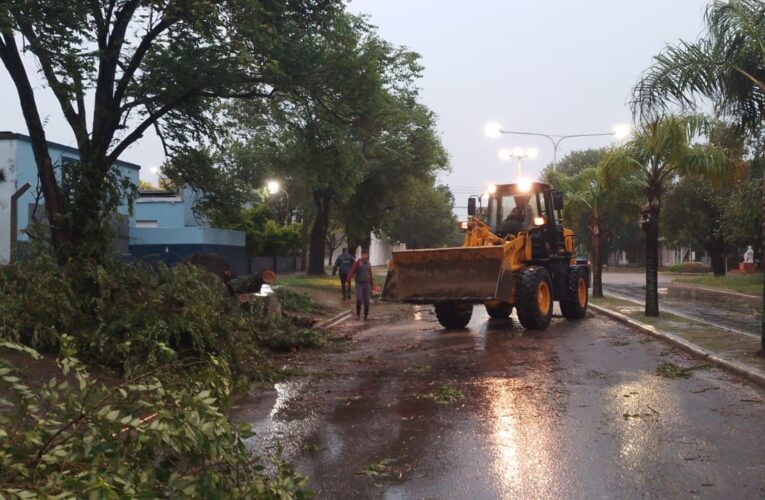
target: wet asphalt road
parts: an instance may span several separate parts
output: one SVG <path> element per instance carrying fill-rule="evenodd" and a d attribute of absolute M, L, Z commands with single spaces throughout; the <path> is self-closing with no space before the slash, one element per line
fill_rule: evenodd
<path fill-rule="evenodd" d="M 677 288 L 671 286 L 671 278 L 660 275 L 659 286 L 660 309 L 669 312 L 707 322 L 758 338 L 761 332 L 760 316 L 762 307 L 760 300 L 716 293 L 698 289 Z M 644 304 L 645 296 L 645 279 L 643 273 L 603 273 L 604 293 L 636 300 Z"/>
<path fill-rule="evenodd" d="M 379 307 L 366 330 L 352 331 L 358 323 L 350 323 L 348 334 L 353 337 L 333 352 L 297 354 L 284 361 L 314 374 L 278 384 L 275 392 L 257 393 L 237 409 L 233 417 L 253 423 L 257 434 L 248 444 L 259 452 L 277 447 L 308 477 L 318 498 L 712 498 L 760 498 L 765 496 L 765 391 L 743 382 L 715 368 L 696 369 L 688 379 L 658 377 L 655 369 L 665 361 L 686 367 L 698 365 L 698 361 L 662 343 L 597 315 L 572 323 L 558 318 L 542 333 L 526 332 L 513 321 L 491 322 L 482 308 L 477 308 L 468 330 L 449 332 L 441 331 L 428 307 L 414 312 L 414 319 L 389 316 Z M 441 386 L 462 392 L 463 399 L 452 405 L 438 405 L 428 395 Z"/>

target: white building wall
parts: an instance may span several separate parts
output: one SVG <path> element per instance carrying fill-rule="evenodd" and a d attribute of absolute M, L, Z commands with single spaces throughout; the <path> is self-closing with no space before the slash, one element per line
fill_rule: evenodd
<path fill-rule="evenodd" d="M 402 250 L 406 249 L 406 245 L 404 244 L 393 245 L 387 237 L 379 238 L 373 233 L 371 236 L 370 251 L 370 261 L 373 266 L 387 266 L 391 257 L 393 251 Z"/>
<path fill-rule="evenodd" d="M 0 183 L 0 264 L 5 264 L 10 261 L 11 221 L 11 197 L 15 192 L 17 188 L 17 141 L 11 140 L 9 141 L 0 141 L 0 168 L 3 172 L 5 177 L 5 181 Z"/>

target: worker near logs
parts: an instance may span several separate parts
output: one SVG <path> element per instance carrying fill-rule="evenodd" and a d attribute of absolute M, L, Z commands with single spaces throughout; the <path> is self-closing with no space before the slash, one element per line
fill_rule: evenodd
<path fill-rule="evenodd" d="M 361 306 L 364 305 L 364 320 L 368 319 L 369 308 L 373 286 L 373 276 L 371 264 L 369 261 L 369 251 L 364 249 L 361 253 L 361 258 L 355 261 L 347 278 L 346 284 L 349 288 L 351 281 L 354 276 L 356 277 L 356 320 L 360 319 Z"/>
<path fill-rule="evenodd" d="M 349 253 L 347 248 L 343 248 L 341 254 L 336 258 L 332 273 L 334 277 L 338 270 L 342 289 L 342 300 L 350 300 L 350 286 L 345 283 L 349 282 L 348 275 L 356 259 Z"/>

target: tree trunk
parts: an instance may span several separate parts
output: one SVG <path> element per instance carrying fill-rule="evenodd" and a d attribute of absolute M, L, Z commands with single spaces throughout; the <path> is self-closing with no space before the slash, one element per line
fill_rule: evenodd
<path fill-rule="evenodd" d="M 110 253 L 111 240 L 115 235 L 111 234 L 108 210 L 116 210 L 117 207 L 106 203 L 106 176 L 110 167 L 106 163 L 105 157 L 98 162 L 94 162 L 85 157 L 76 165 L 70 165 L 70 169 L 77 169 L 69 173 L 76 189 L 72 194 L 72 202 L 69 216 L 72 222 L 70 229 L 72 240 L 72 254 L 75 258 L 99 260 Z"/>
<path fill-rule="evenodd" d="M 310 255 L 308 269 L 308 275 L 324 275 L 324 263 L 326 239 L 329 223 L 331 192 L 327 190 L 315 190 L 313 195 L 316 208 L 316 214 L 310 238 Z"/>
<path fill-rule="evenodd" d="M 762 204 L 762 252 L 761 261 L 765 261 L 765 169 L 763 172 L 762 193 L 763 197 Z M 765 278 L 763 281 L 763 293 L 762 300 L 763 302 L 761 312 L 761 354 L 765 356 Z"/>
<path fill-rule="evenodd" d="M 600 219 L 599 215 L 594 215 L 590 226 L 590 230 L 592 241 L 592 258 L 593 280 L 593 289 L 592 296 L 596 298 L 603 298 L 602 279 L 602 250 L 601 246 L 602 242 L 601 237 Z"/>
<path fill-rule="evenodd" d="M 654 191 L 649 193 L 648 202 L 642 209 L 643 223 L 643 228 L 646 234 L 646 283 L 645 316 L 659 316 L 658 285 L 658 249 L 659 227 L 659 219 L 660 211 L 658 194 Z"/>
<path fill-rule="evenodd" d="M 16 87 L 22 112 L 28 131 L 40 181 L 41 190 L 45 201 L 45 209 L 51 233 L 51 242 L 58 261 L 62 265 L 67 259 L 66 252 L 70 238 L 64 226 L 62 218 L 63 210 L 63 204 L 61 194 L 56 179 L 48 149 L 44 128 L 41 121 L 35 98 L 34 92 L 16 48 L 12 32 L 9 36 L 4 33 L 8 45 L 0 51 L 0 56 Z"/>
<path fill-rule="evenodd" d="M 309 243 L 308 221 L 304 214 L 302 219 L 301 226 L 301 247 L 300 266 L 300 270 L 304 272 L 307 270 L 308 261 Z"/>
<path fill-rule="evenodd" d="M 714 241 L 707 250 L 710 256 L 712 269 L 715 276 L 725 276 L 726 272 L 725 245 L 723 241 Z"/>

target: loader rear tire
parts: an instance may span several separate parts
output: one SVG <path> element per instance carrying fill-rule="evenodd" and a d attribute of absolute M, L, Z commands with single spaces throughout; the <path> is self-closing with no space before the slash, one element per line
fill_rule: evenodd
<path fill-rule="evenodd" d="M 511 314 L 513 309 L 513 305 L 506 302 L 499 302 L 495 303 L 485 303 L 486 310 L 491 319 L 505 319 L 509 318 Z"/>
<path fill-rule="evenodd" d="M 443 301 L 435 304 L 435 310 L 438 321 L 445 329 L 464 329 L 470 321 L 472 315 L 473 305 L 471 304 L 453 301 Z"/>
<path fill-rule="evenodd" d="M 561 312 L 564 317 L 569 320 L 576 320 L 584 318 L 586 314 L 588 303 L 588 294 L 587 279 L 584 268 L 578 267 L 572 267 L 569 273 L 566 294 L 566 299 L 560 301 Z"/>
<path fill-rule="evenodd" d="M 530 330 L 543 330 L 548 326 L 552 318 L 553 306 L 553 295 L 550 277 L 546 269 L 541 267 L 531 267 L 521 271 L 517 280 L 516 299 L 516 305 L 518 317 L 523 327 Z"/>

